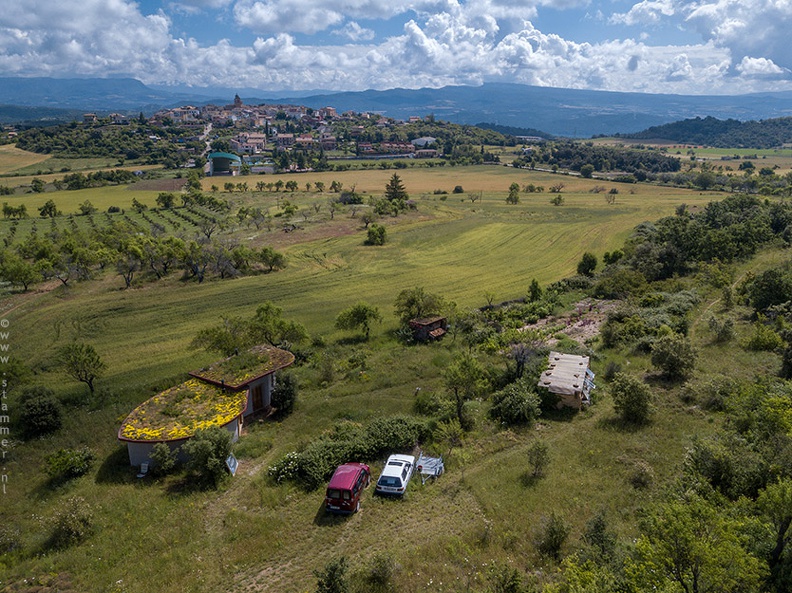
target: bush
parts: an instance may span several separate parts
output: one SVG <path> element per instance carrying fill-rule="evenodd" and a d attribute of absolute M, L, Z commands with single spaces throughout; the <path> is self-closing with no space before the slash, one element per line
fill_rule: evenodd
<path fill-rule="evenodd" d="M 743 347 L 749 350 L 756 351 L 773 351 L 782 347 L 784 343 L 780 335 L 760 319 L 753 324 L 753 334 L 743 343 Z"/>
<path fill-rule="evenodd" d="M 554 512 L 548 517 L 546 516 L 542 518 L 540 530 L 536 539 L 536 546 L 538 551 L 544 556 L 549 557 L 557 561 L 560 560 L 561 550 L 569 534 L 571 529 L 569 525 L 561 515 Z"/>
<path fill-rule="evenodd" d="M 462 186 L 460 185 L 456 185 L 452 191 L 453 194 L 459 194 L 464 193 L 464 190 Z"/>
<path fill-rule="evenodd" d="M 590 277 L 594 275 L 594 271 L 597 265 L 597 259 L 595 255 L 589 252 L 585 252 L 577 265 L 577 274 Z"/>
<path fill-rule="evenodd" d="M 152 473 L 156 475 L 163 476 L 169 474 L 176 468 L 178 461 L 178 450 L 174 450 L 166 443 L 156 443 L 153 448 L 150 457 L 153 463 Z"/>
<path fill-rule="evenodd" d="M 367 234 L 367 238 L 365 242 L 366 245 L 379 246 L 384 245 L 386 241 L 386 229 L 384 226 L 374 223 L 368 228 Z"/>
<path fill-rule="evenodd" d="M 347 593 L 349 590 L 349 583 L 346 575 L 347 569 L 347 559 L 343 556 L 338 559 L 335 559 L 328 562 L 323 569 L 314 571 L 314 576 L 318 578 L 316 593 Z"/>
<path fill-rule="evenodd" d="M 489 411 L 490 418 L 495 421 L 507 426 L 521 424 L 531 425 L 541 414 L 541 400 L 532 388 L 524 382 L 513 383 L 502 390 L 492 394 L 492 405 Z"/>
<path fill-rule="evenodd" d="M 298 387 L 296 379 L 290 373 L 284 373 L 278 377 L 276 384 L 271 395 L 271 403 L 275 410 L 274 417 L 279 419 L 288 416 L 293 410 L 297 399 Z"/>
<path fill-rule="evenodd" d="M 377 553 L 371 560 L 364 575 L 364 579 L 366 584 L 366 590 L 371 592 L 388 591 L 393 590 L 393 580 L 398 567 L 392 556 L 386 553 Z"/>
<path fill-rule="evenodd" d="M 222 480 L 228 475 L 226 460 L 231 453 L 231 433 L 219 426 L 197 431 L 194 436 L 183 445 L 183 451 L 188 456 L 187 468 L 198 475 L 199 479 L 207 485 L 217 487 Z"/>
<path fill-rule="evenodd" d="M 615 376 L 611 387 L 611 391 L 614 401 L 614 409 L 623 422 L 634 424 L 642 424 L 647 422 L 652 412 L 652 394 L 650 388 L 636 377 L 623 373 L 619 373 Z"/>
<path fill-rule="evenodd" d="M 668 378 L 673 380 L 685 378 L 694 370 L 697 354 L 690 341 L 687 337 L 677 334 L 671 334 L 660 337 L 656 340 L 652 348 L 651 362 Z"/>
<path fill-rule="evenodd" d="M 94 524 L 93 510 L 83 497 L 74 496 L 65 501 L 54 517 L 54 527 L 49 542 L 52 547 L 60 548 L 79 543 L 86 539 L 93 532 Z"/>
<path fill-rule="evenodd" d="M 21 395 L 21 401 L 20 422 L 22 431 L 25 437 L 33 438 L 49 434 L 58 430 L 62 424 L 62 419 L 60 405 L 56 399 L 53 391 L 45 387 L 38 386 L 26 388 Z"/>
<path fill-rule="evenodd" d="M 316 489 L 326 481 L 339 464 L 353 460 L 372 460 L 386 453 L 410 449 L 420 440 L 428 436 L 428 430 L 425 422 L 406 416 L 394 416 L 374 420 L 364 429 L 345 430 L 333 435 L 312 442 L 301 451 L 289 453 L 268 468 L 268 474 L 275 482 L 294 481 L 299 483 L 308 490 Z"/>
<path fill-rule="evenodd" d="M 532 468 L 532 477 L 539 478 L 544 476 L 550 461 L 549 448 L 546 442 L 539 440 L 535 440 L 530 446 L 527 452 L 527 459 Z"/>
<path fill-rule="evenodd" d="M 731 341 L 735 337 L 734 321 L 728 317 L 720 319 L 713 315 L 711 315 L 708 320 L 709 329 L 713 332 L 716 343 L 723 343 Z"/>
<path fill-rule="evenodd" d="M 90 469 L 95 459 L 93 452 L 88 447 L 83 447 L 79 449 L 61 449 L 46 457 L 46 472 L 51 478 L 66 480 L 79 477 L 87 473 Z"/>

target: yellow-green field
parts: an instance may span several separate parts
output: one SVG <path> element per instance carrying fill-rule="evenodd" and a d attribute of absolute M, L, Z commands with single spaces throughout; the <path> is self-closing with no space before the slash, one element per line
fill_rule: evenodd
<path fill-rule="evenodd" d="M 15 145 L 9 144 L 5 145 L 0 145 L 0 175 L 11 173 L 15 171 L 47 160 L 48 156 L 29 152 L 17 149 Z"/>

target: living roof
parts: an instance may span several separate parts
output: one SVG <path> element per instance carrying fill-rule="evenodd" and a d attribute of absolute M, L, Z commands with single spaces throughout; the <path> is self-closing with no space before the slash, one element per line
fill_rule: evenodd
<path fill-rule="evenodd" d="M 199 430 L 227 424 L 243 412 L 247 404 L 247 393 L 243 391 L 232 391 L 192 377 L 186 382 L 163 391 L 142 403 L 129 414 L 120 427 L 118 434 L 119 440 L 157 442 L 182 439 L 191 437 Z"/>
<path fill-rule="evenodd" d="M 220 385 L 232 390 L 242 389 L 251 383 L 278 370 L 290 366 L 294 361 L 294 355 L 290 352 L 272 346 L 258 345 L 249 350 L 227 358 L 204 368 L 189 372 L 190 375 L 216 385 Z"/>

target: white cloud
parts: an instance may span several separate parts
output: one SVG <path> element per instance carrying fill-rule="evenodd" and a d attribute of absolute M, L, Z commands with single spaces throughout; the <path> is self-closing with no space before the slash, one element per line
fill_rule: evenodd
<path fill-rule="evenodd" d="M 729 48 L 737 61 L 747 56 L 762 56 L 787 69 L 792 69 L 792 53 L 789 49 L 789 32 L 792 27 L 792 3 L 787 0 L 701 0 L 688 10 L 686 21 L 696 27 L 705 40 L 711 40 L 721 46 Z"/>
<path fill-rule="evenodd" d="M 674 0 L 645 0 L 632 6 L 630 10 L 626 13 L 616 13 L 610 16 L 609 22 L 613 24 L 638 25 L 654 25 L 658 23 L 662 20 L 675 14 Z"/>
<path fill-rule="evenodd" d="M 373 30 L 362 27 L 355 21 L 350 21 L 343 28 L 332 31 L 332 34 L 344 37 L 355 42 L 372 40 L 376 35 Z"/>
<path fill-rule="evenodd" d="M 787 77 L 790 73 L 789 69 L 782 68 L 777 65 L 771 60 L 764 58 L 752 58 L 747 56 L 736 66 L 736 70 L 747 77 L 764 78 L 778 78 Z"/>
<path fill-rule="evenodd" d="M 706 42 L 681 46 L 655 46 L 633 39 L 584 44 L 539 30 L 522 18 L 536 11 L 539 2 L 519 0 L 394 0 L 388 3 L 377 0 L 341 0 L 331 6 L 312 0 L 238 0 L 233 8 L 237 24 L 261 32 L 254 42 L 244 46 L 225 40 L 210 45 L 175 37 L 165 13 L 144 14 L 132 0 L 30 0 L 26 5 L 10 4 L 0 15 L 0 72 L 7 75 L 46 76 L 133 76 L 147 83 L 180 83 L 198 86 L 243 86 L 287 90 L 317 88 L 344 90 L 477 84 L 486 81 L 505 81 L 558 87 L 670 93 L 723 93 L 792 87 L 789 51 L 762 52 L 744 31 L 749 30 L 770 47 L 785 48 L 780 29 L 764 16 L 745 10 L 749 0 L 730 0 L 739 10 L 724 0 L 703 0 L 683 13 L 671 0 L 638 3 L 626 14 L 631 19 L 665 18 L 683 20 L 706 33 Z M 358 24 L 365 19 L 385 18 L 408 12 L 412 14 L 400 33 L 376 42 L 373 31 Z M 336 46 L 306 45 L 297 34 L 328 30 L 345 39 Z M 781 25 L 789 25 L 788 0 L 754 0 L 754 8 L 775 6 L 773 15 Z M 227 0 L 179 0 L 193 7 L 232 6 Z M 566 5 L 570 0 L 542 0 L 543 4 Z M 717 9 L 730 7 L 731 13 L 722 15 Z"/>

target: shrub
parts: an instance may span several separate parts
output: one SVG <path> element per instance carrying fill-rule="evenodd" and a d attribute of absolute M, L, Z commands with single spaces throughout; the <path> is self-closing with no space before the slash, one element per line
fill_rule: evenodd
<path fill-rule="evenodd" d="M 79 543 L 86 539 L 93 532 L 94 524 L 93 510 L 83 497 L 74 496 L 65 501 L 54 517 L 54 526 L 49 542 L 52 547 L 60 548 Z"/>
<path fill-rule="evenodd" d="M 318 578 L 317 583 L 316 593 L 347 593 L 349 590 L 349 583 L 346 575 L 347 571 L 347 559 L 343 556 L 338 559 L 335 559 L 328 562 L 323 569 L 314 571 L 314 575 Z"/>
<path fill-rule="evenodd" d="M 689 375 L 695 367 L 697 353 L 687 337 L 677 334 L 670 334 L 658 338 L 653 345 L 651 359 L 653 365 L 660 369 L 665 376 L 670 379 L 680 379 Z"/>
<path fill-rule="evenodd" d="M 453 190 L 452 193 L 455 194 L 459 194 L 464 193 L 464 190 L 462 186 L 460 185 L 456 185 Z"/>
<path fill-rule="evenodd" d="M 268 469 L 268 474 L 275 482 L 292 481 L 298 482 L 306 489 L 313 490 L 325 482 L 339 464 L 352 460 L 372 460 L 388 452 L 411 449 L 418 441 L 428 436 L 428 430 L 425 422 L 406 416 L 395 416 L 375 419 L 364 429 L 345 430 L 334 435 L 314 441 L 299 452 L 292 452 L 283 457 Z"/>
<path fill-rule="evenodd" d="M 529 446 L 527 453 L 527 459 L 532 468 L 531 476 L 535 478 L 539 478 L 544 476 L 550 461 L 549 448 L 546 442 L 540 440 L 536 440 Z"/>
<path fill-rule="evenodd" d="M 743 343 L 743 347 L 749 350 L 756 351 L 773 351 L 782 347 L 784 343 L 780 335 L 760 319 L 753 324 L 753 334 Z"/>
<path fill-rule="evenodd" d="M 121 212 L 121 209 L 117 206 L 110 206 L 107 211 L 109 213 L 117 213 Z"/>
<path fill-rule="evenodd" d="M 36 386 L 26 388 L 21 395 L 20 425 L 23 433 L 28 439 L 52 433 L 58 430 L 62 424 L 62 419 L 60 406 L 54 395 L 53 391 L 45 387 Z"/>
<path fill-rule="evenodd" d="M 539 396 L 525 382 L 513 383 L 502 390 L 492 394 L 492 405 L 489 411 L 489 415 L 491 419 L 505 425 L 525 424 L 529 425 L 533 423 L 537 417 L 541 415 L 541 402 Z"/>
<path fill-rule="evenodd" d="M 577 265 L 577 274 L 590 277 L 594 275 L 594 271 L 597 265 L 597 259 L 595 255 L 589 252 L 585 252 Z"/>
<path fill-rule="evenodd" d="M 393 580 L 398 567 L 392 556 L 386 553 L 377 553 L 371 560 L 364 575 L 364 579 L 368 590 L 373 592 L 382 591 L 388 591 L 393 589 Z"/>
<path fill-rule="evenodd" d="M 540 529 L 535 542 L 538 551 L 544 556 L 549 557 L 557 561 L 560 560 L 561 550 L 571 530 L 570 526 L 560 514 L 553 511 L 549 517 L 546 516 L 542 518 Z"/>
<path fill-rule="evenodd" d="M 654 480 L 654 472 L 651 466 L 646 461 L 635 461 L 632 471 L 629 477 L 630 484 L 637 489 L 644 489 L 650 487 Z"/>
<path fill-rule="evenodd" d="M 382 225 L 375 223 L 368 228 L 367 234 L 367 238 L 365 242 L 366 245 L 379 246 L 384 245 L 386 241 L 386 228 Z"/>
<path fill-rule="evenodd" d="M 271 394 L 271 403 L 275 410 L 274 417 L 279 419 L 288 416 L 293 410 L 297 399 L 298 387 L 297 382 L 293 375 L 285 373 L 278 377 L 277 382 Z"/>
<path fill-rule="evenodd" d="M 195 435 L 183 445 L 183 451 L 188 457 L 187 468 L 198 475 L 199 479 L 207 485 L 216 486 L 228 475 L 227 471 L 226 460 L 231 453 L 231 433 L 220 427 L 212 427 L 207 429 L 196 431 Z"/>
<path fill-rule="evenodd" d="M 153 448 L 150 457 L 153 463 L 152 472 L 156 475 L 163 476 L 169 474 L 176 468 L 178 461 L 178 450 L 173 449 L 165 443 L 156 443 Z"/>
<path fill-rule="evenodd" d="M 614 401 L 614 409 L 623 422 L 634 424 L 642 424 L 648 421 L 652 411 L 652 393 L 648 386 L 634 376 L 619 372 L 615 377 L 611 386 L 611 391 Z"/>
<path fill-rule="evenodd" d="M 709 329 L 713 332 L 715 338 L 715 342 L 720 343 L 730 342 L 734 337 L 735 333 L 734 326 L 734 321 L 728 317 L 720 319 L 713 315 L 711 315 L 708 320 Z"/>
<path fill-rule="evenodd" d="M 66 480 L 82 476 L 89 471 L 95 459 L 94 453 L 88 447 L 83 447 L 79 449 L 71 449 L 69 448 L 61 449 L 46 457 L 46 472 L 51 478 Z"/>

